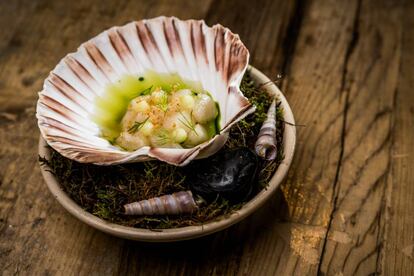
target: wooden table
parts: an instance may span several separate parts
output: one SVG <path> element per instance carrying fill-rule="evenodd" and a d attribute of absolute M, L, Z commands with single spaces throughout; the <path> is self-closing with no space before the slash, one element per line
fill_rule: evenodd
<path fill-rule="evenodd" d="M 366 275 L 370 274 L 413 275 L 414 225 L 414 149 L 414 1 L 325 1 L 219 0 L 187 1 L 53 1 L 27 0 L 23 1 L 1 1 L 0 6 L 0 269 L 6 275 L 16 274 L 29 275 L 103 275 L 107 274 L 176 275 L 316 275 Z M 208 24 L 221 23 L 239 34 L 251 52 L 251 63 L 269 76 L 285 75 L 281 86 L 293 109 L 298 124 L 306 126 L 298 128 L 297 152 L 287 180 L 271 201 L 251 217 L 225 231 L 197 240 L 166 244 L 149 244 L 118 239 L 94 230 L 69 215 L 49 193 L 40 174 L 37 158 L 38 130 L 34 114 L 37 95 L 47 74 L 66 53 L 73 51 L 82 42 L 111 26 L 159 15 L 174 15 L 181 18 L 204 18 Z"/>

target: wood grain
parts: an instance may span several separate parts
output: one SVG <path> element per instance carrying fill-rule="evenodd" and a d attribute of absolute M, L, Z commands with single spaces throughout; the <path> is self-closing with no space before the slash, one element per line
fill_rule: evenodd
<path fill-rule="evenodd" d="M 393 130 L 390 168 L 387 177 L 389 187 L 386 195 L 390 201 L 386 206 L 387 211 L 385 219 L 387 220 L 385 236 L 383 243 L 381 256 L 382 262 L 382 272 L 386 275 L 412 275 L 414 270 L 414 230 L 413 232 L 414 218 L 412 212 L 414 209 L 414 150 L 413 146 L 414 136 L 414 92 L 413 94 L 414 80 L 413 70 L 414 66 L 414 31 L 412 27 L 414 23 L 414 2 L 407 1 L 400 19 L 403 27 L 401 49 L 400 73 L 394 99 L 394 109 L 392 114 L 393 122 Z"/>
<path fill-rule="evenodd" d="M 390 183 L 386 180 L 390 171 L 392 138 L 394 127 L 392 115 L 395 108 L 395 101 L 401 56 L 401 11 L 398 5 L 392 5 L 376 1 L 359 3 L 353 31 L 355 38 L 349 53 L 344 73 L 343 90 L 340 92 L 345 94 L 345 104 L 341 146 L 342 150 L 337 182 L 335 183 L 333 199 L 334 207 L 327 233 L 328 238 L 323 248 L 320 266 L 321 271 L 330 274 L 342 273 L 346 275 L 367 275 L 381 272 L 380 251 L 383 246 L 386 208 L 388 201 L 387 195 Z"/>
<path fill-rule="evenodd" d="M 255 1 L 219 0 L 197 1 L 78 1 L 75 6 L 70 1 L 22 0 L 0 3 L 0 35 L 0 271 L 5 275 L 19 274 L 24 275 L 244 275 L 410 275 L 414 275 L 413 160 L 414 121 L 413 86 L 414 51 L 413 28 L 414 5 L 409 1 L 321 1 L 283 1 L 259 0 Z M 181 18 L 205 18 L 208 24 L 221 23 L 239 34 L 251 52 L 251 63 L 269 76 L 285 75 L 281 86 L 292 107 L 298 123 L 307 127 L 298 127 L 298 145 L 295 159 L 286 181 L 273 199 L 248 219 L 222 232 L 192 241 L 166 244 L 150 244 L 121 240 L 96 231 L 73 218 L 51 197 L 41 177 L 37 161 L 37 147 L 38 132 L 34 115 L 35 102 L 43 80 L 58 61 L 82 42 L 111 26 L 158 15 L 174 15 Z"/>
<path fill-rule="evenodd" d="M 341 80 L 348 46 L 352 39 L 352 28 L 354 20 L 354 14 L 356 2 L 343 1 L 339 4 L 323 1 L 314 1 L 301 8 L 304 14 L 298 29 L 295 48 L 291 52 L 293 56 L 285 71 L 287 75 L 283 86 L 296 117 L 297 122 L 307 126 L 298 130 L 298 148 L 293 165 L 286 182 L 282 187 L 282 201 L 273 203 L 272 212 L 267 215 L 268 222 L 258 241 L 251 242 L 253 260 L 250 264 L 251 271 L 263 271 L 261 273 L 273 275 L 316 274 L 321 250 L 321 244 L 324 238 L 331 211 L 332 184 L 334 183 L 339 159 L 344 99 L 341 95 Z M 263 263 L 276 264 L 266 268 Z M 263 248 L 269 250 L 267 254 L 263 254 Z"/>

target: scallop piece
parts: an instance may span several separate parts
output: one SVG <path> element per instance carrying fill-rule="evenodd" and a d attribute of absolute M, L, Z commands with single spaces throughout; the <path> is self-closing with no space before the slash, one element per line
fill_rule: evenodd
<path fill-rule="evenodd" d="M 123 130 L 127 130 L 131 128 L 136 122 L 140 123 L 145 121 L 149 116 L 149 114 L 151 110 L 151 106 L 147 103 L 148 97 L 146 96 L 139 96 L 131 101 L 126 112 L 123 117 L 121 121 L 121 126 Z"/>
<path fill-rule="evenodd" d="M 151 136 L 149 136 L 150 143 L 152 147 L 164 148 L 167 147 L 173 143 L 173 139 L 171 136 L 171 132 L 168 131 L 162 128 L 158 128 Z"/>
<path fill-rule="evenodd" d="M 176 140 L 174 135 L 174 131 L 169 131 L 163 128 L 159 128 L 154 131 L 152 135 L 148 137 L 151 146 L 155 148 L 164 148 L 179 149 L 183 149 L 182 145 L 178 142 Z"/>
<path fill-rule="evenodd" d="M 152 122 L 148 120 L 144 122 L 139 130 L 140 132 L 141 133 L 146 136 L 151 136 L 154 130 L 154 126 Z"/>
<path fill-rule="evenodd" d="M 148 146 L 150 143 L 149 139 L 145 136 L 138 132 L 134 133 L 133 134 L 127 131 L 123 132 L 122 132 L 116 140 L 116 144 L 129 151 L 134 151 L 145 146 Z"/>
<path fill-rule="evenodd" d="M 194 106 L 196 101 L 192 91 L 189 89 L 181 89 L 172 94 L 171 98 L 171 102 L 174 104 L 178 105 L 179 109 L 191 112 Z"/>
<path fill-rule="evenodd" d="M 192 96 L 193 94 L 191 90 L 189 89 L 181 89 L 177 91 L 172 95 L 175 97 L 181 97 L 186 95 L 190 95 Z"/>
<path fill-rule="evenodd" d="M 155 90 L 157 91 L 152 92 L 151 96 L 151 100 L 153 104 L 158 105 L 166 105 L 168 102 L 168 93 L 161 89 L 159 90 Z"/>
<path fill-rule="evenodd" d="M 162 17 L 132 22 L 123 26 L 110 28 L 81 45 L 75 53 L 71 53 L 62 59 L 46 79 L 37 104 L 36 114 L 41 134 L 50 146 L 66 157 L 82 162 L 108 165 L 149 160 L 155 158 L 175 165 L 184 166 L 195 158 L 208 156 L 213 154 L 224 145 L 230 127 L 249 114 L 254 112 L 254 108 L 241 92 L 239 86 L 248 64 L 249 53 L 237 35 L 221 25 L 209 27 L 203 20 L 180 20 L 174 17 Z M 94 114 L 96 98 L 103 94 L 107 86 L 118 81 L 125 75 L 142 76 L 148 70 L 160 73 L 176 74 L 190 83 L 200 83 L 201 89 L 209 91 L 220 108 L 220 134 L 211 138 L 207 143 L 188 149 L 149 148 L 144 147 L 135 152 L 121 151 L 104 138 L 99 127 L 92 119 Z M 47 122 L 63 120 L 69 127 L 62 129 Z"/>
<path fill-rule="evenodd" d="M 135 112 L 132 110 L 127 110 L 127 111 L 123 117 L 121 121 L 121 128 L 124 130 L 128 130 L 134 124 L 135 120 L 135 118 L 136 112 Z"/>
<path fill-rule="evenodd" d="M 122 119 L 121 124 L 121 126 L 122 130 L 127 131 L 133 127 L 135 123 L 141 123 L 147 120 L 149 116 L 147 113 L 140 112 L 136 112 L 133 110 L 127 110 L 127 111 Z"/>
<path fill-rule="evenodd" d="M 131 108 L 133 104 L 134 104 L 138 103 L 142 101 L 146 101 L 149 102 L 151 98 L 151 96 L 149 95 L 142 95 L 138 96 L 131 100 L 131 104 L 130 102 L 129 108 Z"/>
<path fill-rule="evenodd" d="M 182 112 L 167 113 L 165 119 L 164 117 L 163 127 L 168 130 L 173 130 L 177 128 L 181 128 L 187 131 L 190 131 L 193 127 L 194 123 L 193 122 L 190 114 L 186 111 L 180 111 Z"/>
<path fill-rule="evenodd" d="M 217 117 L 218 113 L 217 109 L 216 104 L 212 98 L 206 94 L 199 94 L 196 101 L 192 114 L 196 121 L 199 123 L 203 124 L 213 120 Z"/>
<path fill-rule="evenodd" d="M 172 132 L 172 136 L 175 142 L 177 143 L 181 143 L 185 141 L 187 139 L 188 135 L 186 131 L 182 128 L 177 128 Z"/>
<path fill-rule="evenodd" d="M 194 146 L 202 143 L 208 140 L 209 138 L 206 128 L 199 124 L 196 124 L 192 130 L 190 132 L 189 130 L 188 136 L 186 142 L 185 142 L 187 146 Z"/>
<path fill-rule="evenodd" d="M 160 107 L 153 105 L 151 106 L 151 110 L 149 114 L 149 119 L 153 124 L 158 126 L 162 125 L 163 122 L 165 117 L 165 113 Z"/>
<path fill-rule="evenodd" d="M 128 108 L 136 112 L 141 112 L 147 114 L 150 112 L 151 108 L 151 107 L 147 100 L 143 99 L 135 99 L 131 101 L 130 108 Z"/>
<path fill-rule="evenodd" d="M 180 97 L 179 101 L 179 105 L 182 109 L 192 111 L 194 109 L 195 103 L 195 97 L 192 95 L 184 95 Z"/>

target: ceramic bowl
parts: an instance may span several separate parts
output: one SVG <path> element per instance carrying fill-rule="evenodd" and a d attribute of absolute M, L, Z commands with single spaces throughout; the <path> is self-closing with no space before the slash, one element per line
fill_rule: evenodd
<path fill-rule="evenodd" d="M 178 166 L 184 166 L 194 159 L 210 156 L 219 150 L 225 143 L 231 126 L 254 111 L 254 107 L 238 88 L 248 64 L 249 52 L 237 35 L 221 25 L 209 27 L 201 20 L 180 20 L 174 17 L 157 17 L 157 18 L 135 21 L 120 27 L 113 27 L 103 32 L 80 46 L 77 51 L 64 57 L 52 71 L 44 83 L 43 89 L 39 94 L 36 114 L 40 131 L 47 143 L 65 157 L 84 163 L 94 163 L 100 165 L 111 165 L 130 162 L 138 162 L 156 159 Z M 207 141 L 191 148 L 157 148 L 145 146 L 131 152 L 120 149 L 102 137 L 100 127 L 91 119 L 97 107 L 96 102 L 105 92 L 108 85 L 116 83 L 127 74 L 137 78 L 146 72 L 177 74 L 185 80 L 201 84 L 203 90 L 208 91 L 219 106 L 220 112 L 219 133 Z"/>
<path fill-rule="evenodd" d="M 283 145 L 284 159 L 269 182 L 268 187 L 260 192 L 240 209 L 225 217 L 220 217 L 213 221 L 197 226 L 191 226 L 178 228 L 153 231 L 147 229 L 133 228 L 111 223 L 101 219 L 85 211 L 63 191 L 58 181 L 46 166 L 41 166 L 41 171 L 47 185 L 52 194 L 67 211 L 83 222 L 101 231 L 118 237 L 142 241 L 155 242 L 165 242 L 192 239 L 210 234 L 224 229 L 242 220 L 252 213 L 265 203 L 274 193 L 286 176 L 294 155 L 296 139 L 296 133 L 294 117 L 291 109 L 285 97 L 275 84 L 264 86 L 269 93 L 277 95 L 281 102 L 281 106 L 284 110 L 284 120 L 293 124 L 285 124 L 283 136 Z M 269 78 L 255 68 L 250 67 L 250 72 L 253 79 L 256 83 L 264 83 L 271 82 Z M 39 155 L 48 158 L 49 154 L 49 149 L 44 139 L 41 137 L 39 143 Z"/>

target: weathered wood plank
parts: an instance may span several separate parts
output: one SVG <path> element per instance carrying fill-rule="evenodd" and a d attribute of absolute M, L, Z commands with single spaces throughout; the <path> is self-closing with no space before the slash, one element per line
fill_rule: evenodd
<path fill-rule="evenodd" d="M 382 1 L 361 1 L 353 29 L 354 39 L 349 49 L 343 75 L 343 85 L 341 91 L 345 98 L 344 122 L 342 134 L 340 167 L 338 173 L 338 179 L 334 186 L 333 204 L 334 208 L 328 228 L 328 232 L 322 253 L 322 259 L 319 267 L 321 272 L 330 275 L 338 274 L 349 275 L 364 275 L 380 273 L 380 250 L 384 242 L 385 214 L 390 183 L 387 180 L 391 162 L 391 149 L 394 127 L 392 114 L 395 109 L 395 99 L 401 55 L 401 6 Z"/>
<path fill-rule="evenodd" d="M 413 232 L 414 218 L 413 214 L 414 206 L 414 150 L 413 146 L 414 136 L 414 77 L 413 73 L 414 63 L 414 32 L 413 28 L 414 24 L 414 3 L 411 1 L 406 1 L 402 17 L 403 27 L 401 51 L 401 60 L 399 80 L 394 102 L 393 119 L 393 142 L 391 167 L 388 176 L 389 187 L 387 197 L 391 197 L 391 202 L 386 206 L 388 211 L 386 218 L 389 220 L 387 225 L 385 241 L 382 252 L 382 272 L 386 275 L 414 275 L 414 230 Z"/>
<path fill-rule="evenodd" d="M 337 179 L 337 174 L 341 152 L 341 137 L 343 124 L 345 101 L 342 84 L 343 72 L 347 63 L 349 47 L 353 42 L 353 28 L 356 15 L 357 1 L 313 1 L 305 11 L 295 51 L 289 67 L 287 79 L 284 83 L 284 90 L 294 110 L 297 122 L 307 126 L 298 130 L 298 146 L 294 162 L 286 183 L 282 185 L 282 189 L 286 207 L 280 210 L 276 216 L 285 220 L 285 224 L 275 223 L 272 227 L 274 232 L 279 232 L 285 241 L 277 260 L 278 266 L 274 273 L 282 275 L 294 275 L 316 274 L 324 239 L 332 210 L 333 187 Z M 269 236 L 262 245 L 269 241 Z"/>
<path fill-rule="evenodd" d="M 270 76 L 275 77 L 284 71 L 285 63 L 290 57 L 290 50 L 294 48 L 295 40 L 297 33 L 298 23 L 301 19 L 304 7 L 301 1 L 271 1 L 264 0 L 256 1 L 228 1 L 224 3 L 216 0 L 211 6 L 209 11 L 205 18 L 207 23 L 212 25 L 219 23 L 229 28 L 238 34 L 249 50 L 251 55 L 250 63 L 257 67 Z"/>

